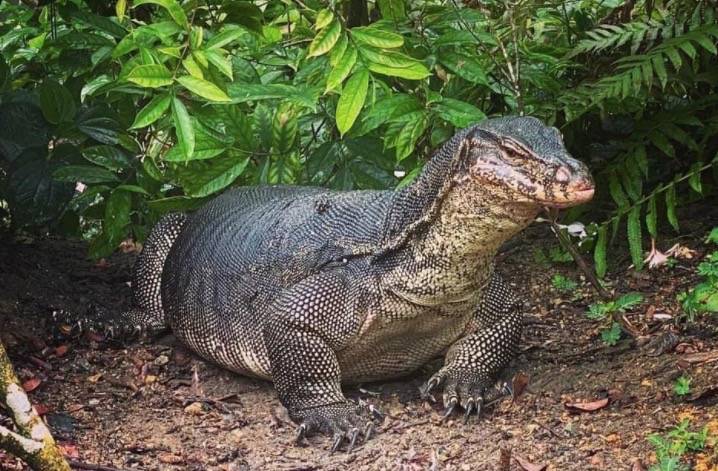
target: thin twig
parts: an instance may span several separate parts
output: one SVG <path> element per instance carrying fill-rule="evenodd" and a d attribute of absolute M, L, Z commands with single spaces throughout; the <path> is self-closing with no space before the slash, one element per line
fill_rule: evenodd
<path fill-rule="evenodd" d="M 87 463 L 74 460 L 67 460 L 72 468 L 85 470 L 96 471 L 126 471 L 126 470 L 109 466 Z"/>
<path fill-rule="evenodd" d="M 567 250 L 583 273 L 599 294 L 604 300 L 609 300 L 613 298 L 608 291 L 601 285 L 593 269 L 585 260 L 576 247 L 562 232 L 555 220 L 555 216 L 549 209 L 549 222 L 553 231 L 557 237 L 562 247 Z"/>

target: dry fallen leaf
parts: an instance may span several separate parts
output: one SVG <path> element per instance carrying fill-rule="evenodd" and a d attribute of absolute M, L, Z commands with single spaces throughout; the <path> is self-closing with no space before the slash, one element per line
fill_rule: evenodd
<path fill-rule="evenodd" d="M 545 464 L 535 464 L 530 462 L 524 458 L 519 455 L 514 454 L 513 456 L 516 461 L 523 470 L 528 471 L 542 471 L 546 469 L 547 465 Z"/>
<path fill-rule="evenodd" d="M 63 344 L 55 348 L 55 355 L 58 357 L 62 357 L 68 352 L 69 348 L 69 346 L 65 344 Z"/>
<path fill-rule="evenodd" d="M 41 383 L 41 382 L 40 378 L 34 377 L 27 380 L 22 383 L 22 388 L 23 388 L 25 392 L 30 392 L 38 388 Z"/>
<path fill-rule="evenodd" d="M 526 388 L 529 383 L 529 375 L 523 372 L 519 372 L 512 378 L 512 399 L 514 402 L 522 395 Z"/>
<path fill-rule="evenodd" d="M 102 373 L 98 373 L 88 377 L 88 381 L 92 383 L 96 383 L 102 378 L 103 374 Z"/>
<path fill-rule="evenodd" d="M 603 408 L 607 406 L 609 402 L 609 397 L 604 398 L 589 402 L 583 402 L 565 403 L 564 406 L 571 411 L 578 412 L 591 412 L 596 411 Z"/>
<path fill-rule="evenodd" d="M 68 443 L 59 443 L 58 446 L 61 452 L 64 456 L 72 459 L 76 459 L 80 457 L 79 451 L 77 445 Z"/>
<path fill-rule="evenodd" d="M 633 463 L 631 469 L 631 471 L 645 471 L 645 469 L 640 459 L 636 458 Z"/>

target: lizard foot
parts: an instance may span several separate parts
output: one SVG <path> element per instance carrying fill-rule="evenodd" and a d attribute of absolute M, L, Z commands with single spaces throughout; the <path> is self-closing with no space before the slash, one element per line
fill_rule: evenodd
<path fill-rule="evenodd" d="M 300 443 L 305 436 L 318 432 L 332 434 L 333 442 L 331 449 L 332 454 L 338 450 L 344 442 L 348 442 L 346 453 L 350 453 L 359 441 L 368 441 L 372 434 L 375 420 L 383 419 L 383 414 L 373 406 L 362 404 L 358 405 L 350 402 L 329 405 L 303 410 L 297 414 L 300 424 L 297 430 L 296 442 Z"/>
<path fill-rule="evenodd" d="M 60 310 L 52 311 L 52 334 L 55 339 L 62 340 L 81 337 L 86 334 L 100 336 L 97 340 L 108 341 L 122 344 L 137 340 L 151 330 L 138 323 L 133 321 L 132 316 L 134 309 L 121 314 L 115 314 L 95 305 L 90 305 L 85 314 Z"/>
<path fill-rule="evenodd" d="M 492 376 L 481 373 L 469 372 L 448 367 L 444 367 L 431 377 L 420 391 L 423 399 L 432 398 L 432 391 L 440 385 L 444 383 L 443 404 L 445 408 L 442 421 L 448 419 L 458 406 L 464 410 L 463 421 L 465 425 L 473 413 L 479 417 L 484 406 L 507 394 L 505 390 L 505 383 L 497 384 Z"/>

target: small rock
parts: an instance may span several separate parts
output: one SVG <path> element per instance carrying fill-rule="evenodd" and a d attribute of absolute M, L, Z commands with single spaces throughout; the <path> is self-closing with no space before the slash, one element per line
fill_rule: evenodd
<path fill-rule="evenodd" d="M 199 402 L 194 402 L 184 408 L 185 413 L 192 415 L 200 415 L 204 412 L 203 407 L 203 405 Z"/>
<path fill-rule="evenodd" d="M 153 375 L 146 375 L 144 379 L 145 384 L 152 384 L 156 382 L 157 380 L 157 376 Z"/>
<path fill-rule="evenodd" d="M 161 452 L 158 456 L 159 461 L 166 464 L 179 464 L 183 462 L 183 460 L 181 457 L 171 453 L 165 452 Z"/>
<path fill-rule="evenodd" d="M 169 363 L 169 358 L 167 355 L 161 354 L 163 355 L 158 356 L 153 362 L 156 366 L 163 366 Z"/>

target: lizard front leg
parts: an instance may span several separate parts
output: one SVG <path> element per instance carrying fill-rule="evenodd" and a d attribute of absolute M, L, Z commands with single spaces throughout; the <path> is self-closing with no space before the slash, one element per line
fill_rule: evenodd
<path fill-rule="evenodd" d="M 372 429 L 372 409 L 348 401 L 341 391 L 341 372 L 336 353 L 358 334 L 361 323 L 355 307 L 358 301 L 358 295 L 342 274 L 328 273 L 309 278 L 283 293 L 277 301 L 272 315 L 264 325 L 263 336 L 269 355 L 273 380 L 282 404 L 288 409 L 290 418 L 300 424 L 297 439 L 301 439 L 305 433 L 321 432 L 333 434 L 332 452 L 337 450 L 344 440 L 349 440 L 348 451 L 353 448 L 361 433 L 368 440 Z"/>
<path fill-rule="evenodd" d="M 516 355 L 521 335 L 522 324 L 521 305 L 518 299 L 498 276 L 494 274 L 481 304 L 475 314 L 469 334 L 461 338 L 450 347 L 446 355 L 444 366 L 430 378 L 423 391 L 426 396 L 437 386 L 444 383 L 443 403 L 446 408 L 445 417 L 449 416 L 458 404 L 465 410 L 464 421 L 466 422 L 473 411 L 479 415 L 489 391 L 495 384 L 500 373 Z"/>

